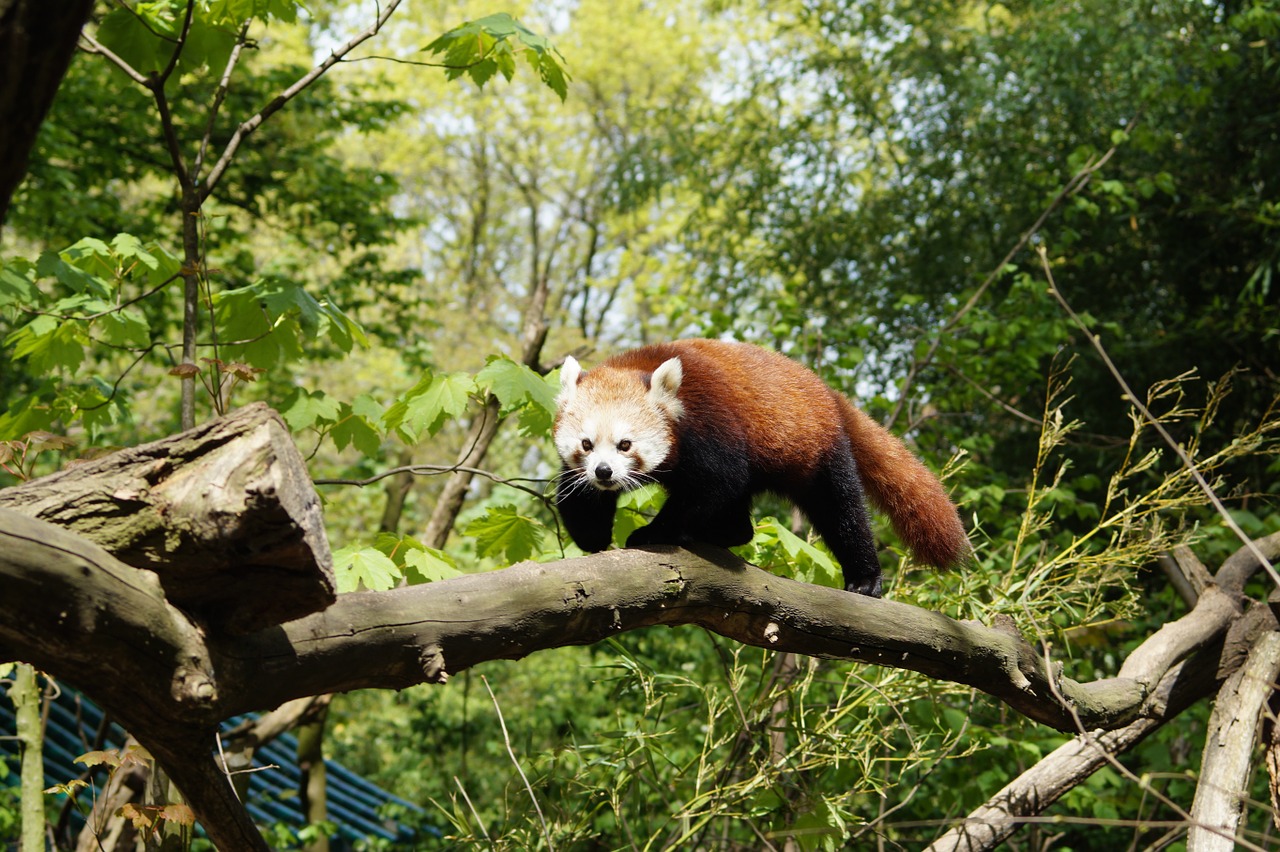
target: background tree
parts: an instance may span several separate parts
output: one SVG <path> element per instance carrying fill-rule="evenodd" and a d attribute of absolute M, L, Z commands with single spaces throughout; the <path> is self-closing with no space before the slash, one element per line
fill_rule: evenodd
<path fill-rule="evenodd" d="M 886 548 L 890 596 L 966 619 L 1010 619 L 1061 654 L 1078 681 L 1115 673 L 1131 649 L 1188 605 L 1167 578 L 1197 573 L 1160 554 L 1189 541 L 1212 566 L 1237 547 L 1148 424 L 1134 421 L 1082 329 L 1045 293 L 1051 277 L 1147 403 L 1230 495 L 1234 520 L 1257 537 L 1274 529 L 1274 206 L 1276 5 L 867 3 L 582 5 L 542 17 L 511 10 L 566 51 L 572 76 L 564 105 L 538 90 L 557 54 L 533 37 L 510 84 L 448 86 L 423 60 L 480 83 L 508 67 L 486 59 L 483 26 L 422 51 L 460 19 L 487 20 L 489 9 L 443 5 L 397 10 L 375 45 L 350 53 L 251 133 L 200 210 L 196 265 L 189 262 L 174 163 L 230 143 L 237 128 L 368 23 L 344 8 L 315 7 L 295 22 L 286 3 L 266 9 L 270 25 L 196 27 L 222 5 L 166 6 L 152 53 L 172 57 L 189 7 L 184 73 L 145 82 L 87 54 L 70 71 L 10 217 L 0 295 L 7 350 L 0 429 L 24 478 L 69 457 L 174 430 L 183 302 L 175 282 L 194 272 L 202 287 L 209 406 L 264 398 L 282 411 L 322 484 L 341 588 L 383 588 L 570 553 L 539 494 L 556 467 L 545 433 L 557 359 L 679 334 L 727 334 L 767 342 L 814 366 L 910 438 L 948 477 L 974 525 L 980 558 L 962 574 L 923 575 Z M 485 668 L 490 694 L 464 671 L 449 688 L 338 696 L 330 709 L 330 741 L 344 757 L 478 842 L 744 845 L 932 840 L 946 819 L 977 808 L 1065 738 L 961 687 L 885 668 L 807 659 L 791 665 L 704 632 L 653 630 Z M 1130 766 L 1153 775 L 1142 785 L 1111 764 L 1056 805 L 1073 847 L 1156 841 L 1145 825 L 1185 826 L 1207 708 L 1198 706 L 1136 747 Z M 814 582 L 831 573 L 830 558 L 785 516 L 761 518 L 751 560 Z M 370 483 L 398 469 L 453 475 L 460 501 L 433 527 L 440 479 L 425 480 L 399 508 Z M 125 9 L 104 10 L 88 31 L 108 50 L 143 38 Z M 185 157 L 154 128 L 161 94 Z M 1264 841 L 1266 809 L 1250 808 L 1240 836 Z M 217 60 L 242 42 L 233 85 L 223 89 Z M 620 539 L 652 505 L 640 494 L 622 512 Z M 471 454 L 498 417 L 509 421 L 483 458 Z M 530 787 L 547 823 L 529 810 Z"/>

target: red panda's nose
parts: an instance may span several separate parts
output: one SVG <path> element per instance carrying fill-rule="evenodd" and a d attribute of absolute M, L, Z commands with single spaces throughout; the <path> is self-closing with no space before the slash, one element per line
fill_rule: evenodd
<path fill-rule="evenodd" d="M 598 480 L 605 482 L 609 481 L 612 477 L 612 470 L 609 464 L 601 462 L 595 469 L 595 474 Z"/>

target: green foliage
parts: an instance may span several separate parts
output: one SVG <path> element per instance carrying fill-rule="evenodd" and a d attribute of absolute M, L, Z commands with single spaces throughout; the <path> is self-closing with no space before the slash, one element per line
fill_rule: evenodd
<path fill-rule="evenodd" d="M 400 397 L 383 415 L 383 422 L 388 430 L 400 430 L 407 441 L 424 434 L 433 436 L 448 422 L 462 414 L 477 386 L 474 377 L 461 373 L 434 375 L 428 373 Z"/>
<path fill-rule="evenodd" d="M 755 535 L 751 543 L 744 548 L 744 557 L 758 565 L 785 576 L 804 582 L 838 588 L 844 585 L 840 566 L 825 549 L 798 536 L 775 518 L 770 517 L 756 522 Z"/>
<path fill-rule="evenodd" d="M 485 389 L 497 397 L 501 404 L 500 414 L 506 418 L 518 413 L 520 431 L 527 436 L 544 436 L 550 434 L 555 410 L 555 400 L 559 385 L 558 372 L 548 376 L 541 376 L 525 365 L 517 363 L 506 357 L 496 356 L 488 359 L 485 367 L 475 375 L 476 386 Z"/>
<path fill-rule="evenodd" d="M 1202 4 L 817 2 L 764 4 L 584 3 L 542 25 L 574 59 L 575 98 L 558 49 L 512 16 L 470 6 L 452 31 L 434 6 L 396 12 L 394 39 L 448 66 L 445 74 L 365 59 L 336 66 L 246 137 L 178 258 L 178 184 L 150 92 L 94 54 L 77 59 L 50 116 L 8 225 L 17 256 L 0 263 L 0 460 L 7 482 L 50 470 L 62 458 L 173 431 L 184 272 L 197 276 L 200 356 L 184 370 L 204 383 L 210 411 L 258 397 L 280 410 L 320 475 L 379 487 L 324 486 L 340 590 L 383 589 L 577 551 L 551 534 L 555 515 L 536 494 L 557 466 L 549 440 L 557 381 L 511 359 L 534 287 L 550 281 L 544 362 L 584 345 L 602 352 L 639 341 L 698 332 L 759 339 L 808 362 L 941 465 L 974 530 L 975 563 L 941 576 L 904 561 L 891 530 L 879 530 L 888 596 L 982 622 L 1003 614 L 1051 645 L 1077 679 L 1112 675 L 1129 649 L 1181 610 L 1150 562 L 1161 549 L 1190 540 L 1214 563 L 1238 546 L 1149 426 L 1131 418 L 1085 337 L 1045 294 L 1044 273 L 1031 254 L 1005 255 L 1065 187 L 1073 186 L 1036 233 L 1057 282 L 1223 495 L 1240 484 L 1233 517 L 1252 535 L 1274 531 L 1277 226 L 1278 4 Z M 709 847 L 921 845 L 936 835 L 940 801 L 968 810 L 1064 740 L 965 690 L 870 666 L 776 657 L 693 630 L 657 629 L 486 668 L 557 847 Z M 188 35 L 163 89 L 188 166 L 207 127 L 204 172 L 240 126 L 349 34 L 350 8 L 269 0 L 198 2 L 151 2 L 106 10 L 91 35 L 145 75 L 168 68 L 179 32 Z M 456 843 L 525 849 L 546 842 L 485 694 L 466 672 L 447 687 L 339 698 L 333 728 L 344 758 L 449 823 Z M 1057 806 L 1066 820 L 1025 843 L 1087 849 L 1163 841 L 1140 826 L 1104 830 L 1088 820 L 1169 818 L 1150 790 L 1188 802 L 1205 713 L 1199 708 L 1143 745 L 1128 763 L 1156 786 L 1103 771 Z M 449 472 L 476 411 L 493 396 L 506 423 L 446 550 L 380 528 L 392 466 Z M 838 587 L 839 571 L 821 545 L 769 515 L 765 505 L 745 556 L 784 575 Z M 660 488 L 623 495 L 613 535 L 619 545 L 662 504 Z M 421 529 L 440 480 L 416 479 L 397 529 Z M 243 23 L 252 34 L 225 91 L 219 81 Z M 561 98 L 557 110 L 539 109 L 544 84 Z"/>
<path fill-rule="evenodd" d="M 101 43 L 145 75 L 159 74 L 171 61 L 176 61 L 178 70 L 183 73 L 208 72 L 219 73 L 225 68 L 236 42 L 235 31 L 244 21 L 252 19 L 291 22 L 296 21 L 298 5 L 290 0 L 199 0 L 193 3 L 145 2 L 112 10 L 99 23 L 96 36 Z M 180 51 L 175 52 L 174 46 L 185 35 L 185 41 Z"/>
<path fill-rule="evenodd" d="M 373 591 L 383 591 L 393 588 L 398 584 L 401 574 L 395 563 L 381 551 L 373 547 L 364 547 L 353 545 L 338 549 L 333 552 L 334 569 L 339 593 L 353 592 L 362 589 Z"/>
<path fill-rule="evenodd" d="M 499 71 L 509 82 L 514 77 L 518 56 L 522 55 L 544 83 L 565 101 L 569 76 L 562 66 L 564 58 L 548 39 L 534 32 L 506 13 L 498 13 L 468 22 L 445 33 L 422 49 L 435 55 L 444 54 L 443 61 L 448 79 L 453 80 L 465 73 L 481 88 Z"/>
<path fill-rule="evenodd" d="M 506 564 L 527 560 L 536 552 L 540 553 L 547 529 L 535 519 L 522 515 L 514 505 L 501 505 L 488 509 L 483 516 L 469 523 L 463 530 L 464 534 L 476 539 L 477 552 L 483 557 L 500 557 Z"/>

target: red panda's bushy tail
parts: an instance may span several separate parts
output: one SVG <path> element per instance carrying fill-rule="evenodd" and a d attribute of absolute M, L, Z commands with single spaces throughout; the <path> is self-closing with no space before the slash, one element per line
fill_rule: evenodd
<path fill-rule="evenodd" d="M 972 550 L 957 510 L 938 479 L 902 442 L 840 395 L 846 431 L 850 438 L 863 486 L 872 504 L 888 516 L 896 533 L 920 560 L 940 568 L 956 565 L 969 557 Z"/>

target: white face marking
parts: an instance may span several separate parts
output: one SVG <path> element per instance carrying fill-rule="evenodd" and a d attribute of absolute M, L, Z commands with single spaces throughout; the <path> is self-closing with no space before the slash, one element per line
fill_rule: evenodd
<path fill-rule="evenodd" d="M 610 384 L 578 386 L 575 392 L 562 396 L 558 423 L 554 437 L 558 452 L 570 470 L 569 476 L 579 483 L 607 491 L 630 490 L 650 481 L 652 471 L 665 460 L 672 447 L 671 424 L 669 416 L 649 399 L 642 385 L 637 382 L 633 393 Z"/>

